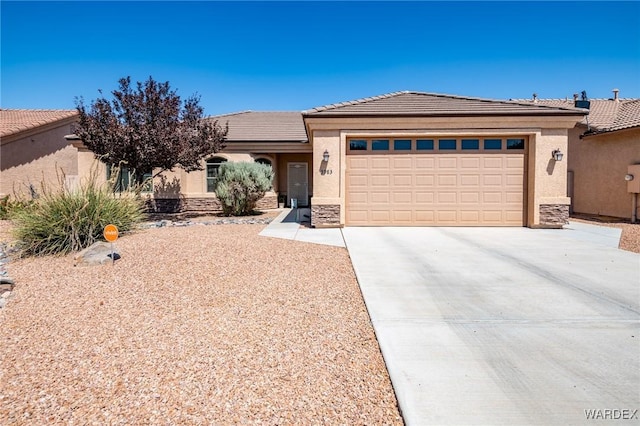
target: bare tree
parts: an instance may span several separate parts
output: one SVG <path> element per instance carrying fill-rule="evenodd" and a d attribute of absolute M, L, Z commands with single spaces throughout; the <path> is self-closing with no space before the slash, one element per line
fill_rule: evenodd
<path fill-rule="evenodd" d="M 228 124 L 223 128 L 215 121 L 203 120 L 203 109 L 199 104 L 200 97 L 193 95 L 183 102 L 174 89 L 170 89 L 169 82 L 161 83 L 154 81 L 152 77 L 143 83 L 137 82 L 136 89 L 132 88 L 130 76 L 119 80 L 119 89 L 112 92 L 113 97 L 111 101 L 105 98 L 100 90 L 101 97 L 91 102 L 90 108 L 86 107 L 82 98 L 76 98 L 76 106 L 80 116 L 79 124 L 76 133 L 96 156 L 112 164 L 124 164 L 134 175 L 137 182 L 142 183 L 144 174 L 159 168 L 158 174 L 164 171 L 169 171 L 178 166 L 189 172 L 202 169 L 201 159 L 223 149 L 228 129 Z"/>

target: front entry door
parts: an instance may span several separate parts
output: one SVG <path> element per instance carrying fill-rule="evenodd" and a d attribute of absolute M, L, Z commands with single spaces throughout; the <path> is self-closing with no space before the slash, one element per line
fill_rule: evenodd
<path fill-rule="evenodd" d="M 296 162 L 294 163 L 288 163 L 288 185 L 287 198 L 288 205 L 291 205 L 291 199 L 297 199 L 298 206 L 308 206 L 308 163 L 304 162 Z"/>

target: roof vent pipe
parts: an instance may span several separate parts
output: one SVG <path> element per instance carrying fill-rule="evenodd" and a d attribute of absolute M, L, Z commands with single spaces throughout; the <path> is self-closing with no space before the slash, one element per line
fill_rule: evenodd
<path fill-rule="evenodd" d="M 614 95 L 614 99 L 612 99 L 616 102 L 619 102 L 619 89 L 616 88 L 612 90 Z"/>

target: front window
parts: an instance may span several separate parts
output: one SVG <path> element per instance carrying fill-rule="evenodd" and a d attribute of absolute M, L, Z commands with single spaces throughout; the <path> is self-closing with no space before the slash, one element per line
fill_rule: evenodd
<path fill-rule="evenodd" d="M 114 180 L 114 190 L 117 192 L 123 192 L 134 189 L 136 185 L 137 174 L 125 166 L 116 167 L 115 165 L 111 167 L 107 167 L 107 180 L 111 180 L 113 177 L 112 173 L 118 173 Z M 142 177 L 143 183 L 141 192 L 152 192 L 153 187 L 152 180 L 152 172 L 143 173 Z"/>
<path fill-rule="evenodd" d="M 227 160 L 221 157 L 214 157 L 206 161 L 206 174 L 207 192 L 215 192 L 218 176 L 219 168 L 221 164 L 227 161 Z"/>
<path fill-rule="evenodd" d="M 269 159 L 265 158 L 259 158 L 255 160 L 255 162 L 261 164 L 269 166 L 272 166 L 272 162 Z"/>

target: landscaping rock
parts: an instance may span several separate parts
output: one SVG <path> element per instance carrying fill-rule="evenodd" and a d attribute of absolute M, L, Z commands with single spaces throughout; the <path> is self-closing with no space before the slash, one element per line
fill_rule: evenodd
<path fill-rule="evenodd" d="M 99 265 L 112 262 L 112 244 L 105 242 L 97 242 L 89 247 L 81 251 L 74 256 L 74 266 L 88 266 Z M 115 245 L 113 247 L 113 252 L 115 260 L 121 258 Z"/>

